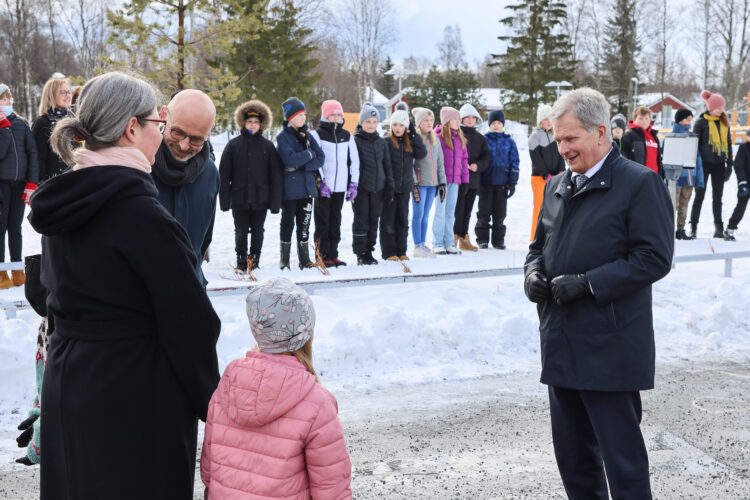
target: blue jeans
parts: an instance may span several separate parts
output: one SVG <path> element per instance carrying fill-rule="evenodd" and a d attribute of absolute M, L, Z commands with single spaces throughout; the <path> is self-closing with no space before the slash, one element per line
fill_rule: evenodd
<path fill-rule="evenodd" d="M 459 188 L 459 184 L 448 184 L 446 187 L 446 194 L 445 201 L 441 202 L 438 197 L 435 204 L 436 208 L 433 223 L 433 245 L 438 246 L 449 247 L 454 245 L 453 228 L 455 217 L 455 208 L 457 201 Z"/>
<path fill-rule="evenodd" d="M 417 203 L 412 200 L 412 226 L 413 238 L 415 246 L 422 246 L 426 244 L 426 234 L 428 226 L 429 214 L 435 197 L 437 186 L 419 186 L 420 203 Z"/>

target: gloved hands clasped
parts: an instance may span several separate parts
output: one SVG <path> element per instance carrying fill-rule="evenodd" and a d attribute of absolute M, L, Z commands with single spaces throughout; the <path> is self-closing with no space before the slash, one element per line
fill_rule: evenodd
<path fill-rule="evenodd" d="M 553 297 L 558 304 L 562 305 L 569 302 L 591 295 L 591 288 L 585 274 L 561 275 L 552 279 L 550 283 L 550 289 Z"/>

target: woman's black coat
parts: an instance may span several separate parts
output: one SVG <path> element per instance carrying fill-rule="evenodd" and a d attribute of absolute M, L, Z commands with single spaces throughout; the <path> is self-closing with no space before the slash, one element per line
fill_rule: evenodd
<path fill-rule="evenodd" d="M 39 181 L 42 182 L 65 171 L 69 168 L 56 153 L 51 148 L 49 139 L 56 123 L 67 116 L 67 114 L 50 112 L 37 118 L 32 125 L 32 132 L 35 140 L 39 163 Z"/>
<path fill-rule="evenodd" d="M 703 116 L 710 114 L 706 111 L 700 115 L 693 128 L 693 133 L 699 136 L 699 153 L 704 164 L 723 165 L 731 170 L 733 166 L 732 141 L 731 134 L 731 128 L 727 126 L 727 142 L 729 149 L 729 153 L 726 157 L 715 152 L 709 142 L 709 125 L 708 120 Z M 717 121 L 717 127 L 721 126 Z"/>
<path fill-rule="evenodd" d="M 65 500 L 158 498 L 192 500 L 198 419 L 205 419 L 210 398 L 220 378 L 215 348 L 221 324 L 195 272 L 195 258 L 185 231 L 156 199 L 157 191 L 149 174 L 123 166 L 99 166 L 60 174 L 41 185 L 31 198 L 30 224 L 43 235 L 41 283 L 49 290 L 48 311 L 57 325 L 51 339 L 42 390 L 42 432 L 41 499 Z"/>

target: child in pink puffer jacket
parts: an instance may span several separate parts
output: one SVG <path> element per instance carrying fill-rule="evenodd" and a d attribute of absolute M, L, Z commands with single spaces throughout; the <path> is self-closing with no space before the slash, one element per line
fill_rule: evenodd
<path fill-rule="evenodd" d="M 286 278 L 278 278 L 258 286 L 249 293 L 246 300 L 246 310 L 259 351 L 249 351 L 245 358 L 236 360 L 228 365 L 210 402 L 201 459 L 201 476 L 206 488 L 206 499 L 351 499 L 351 464 L 337 410 L 337 400 L 320 384 L 312 364 L 312 339 L 315 316 L 312 302 L 306 292 Z"/>

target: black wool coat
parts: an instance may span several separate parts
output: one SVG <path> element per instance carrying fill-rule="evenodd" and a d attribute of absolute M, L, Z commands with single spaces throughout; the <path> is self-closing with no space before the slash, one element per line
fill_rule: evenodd
<path fill-rule="evenodd" d="M 475 127 L 460 126 L 467 140 L 468 158 L 468 164 L 477 163 L 477 172 L 470 171 L 469 189 L 479 189 L 481 182 L 481 173 L 487 170 L 490 164 L 490 152 L 485 137 Z"/>
<path fill-rule="evenodd" d="M 261 133 L 250 135 L 244 128 L 238 136 L 229 141 L 222 155 L 219 169 L 220 179 L 219 201 L 221 210 L 226 211 L 230 209 L 270 209 L 273 213 L 280 210 L 283 193 L 283 169 L 276 149 L 272 142 L 263 137 Z"/>
<path fill-rule="evenodd" d="M 37 117 L 32 126 L 32 132 L 35 140 L 39 163 L 39 180 L 42 182 L 65 171 L 69 168 L 56 153 L 52 149 L 50 145 L 49 139 L 56 123 L 67 116 L 67 112 L 58 112 L 58 114 L 51 111 L 44 115 Z"/>
<path fill-rule="evenodd" d="M 358 189 L 370 192 L 377 192 L 387 188 L 395 190 L 395 185 L 388 147 L 386 141 L 375 132 L 371 133 L 366 132 L 358 125 L 354 134 L 355 142 L 357 146 L 360 163 L 360 173 Z"/>
<path fill-rule="evenodd" d="M 400 193 L 410 193 L 414 185 L 415 169 L 415 160 L 424 158 L 427 154 L 427 150 L 423 141 L 419 135 L 416 133 L 414 139 L 411 139 L 412 152 L 407 152 L 404 147 L 405 137 L 398 138 L 398 147 L 394 146 L 393 141 L 390 136 L 384 139 L 387 144 L 390 157 L 390 163 L 394 178 L 395 192 Z"/>
<path fill-rule="evenodd" d="M 573 195 L 570 170 L 549 180 L 546 185 L 536 233 L 525 262 L 525 275 L 540 270 L 549 280 L 560 275 L 585 273 L 593 291 L 592 295 L 561 305 L 550 299 L 537 305 L 540 323 L 542 370 L 541 382 L 549 385 L 582 390 L 611 391 L 627 391 L 651 389 L 654 384 L 655 356 L 651 285 L 668 274 L 671 268 L 674 245 L 674 212 L 666 186 L 655 172 L 622 157 L 616 149 L 611 149 L 602 167 L 582 189 Z"/>
<path fill-rule="evenodd" d="M 158 498 L 191 500 L 193 496 L 198 418 L 205 419 L 208 403 L 219 379 L 216 347 L 221 323 L 194 271 L 195 257 L 183 227 L 156 200 L 157 191 L 149 174 L 124 166 L 98 166 L 64 173 L 43 183 L 31 198 L 30 223 L 43 236 L 41 281 L 49 291 L 48 310 L 55 322 L 45 369 L 42 396 L 42 430 L 41 499 L 64 500 Z"/>

